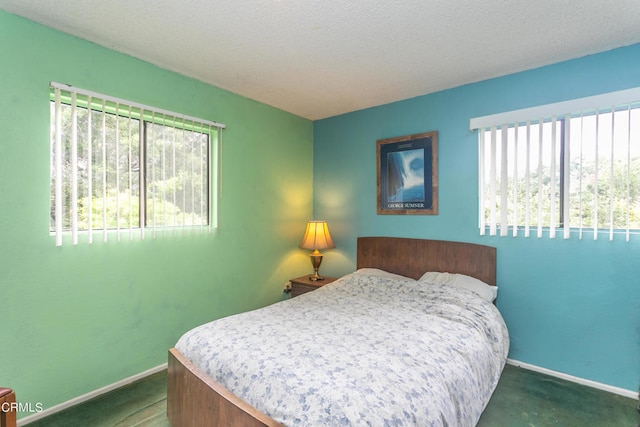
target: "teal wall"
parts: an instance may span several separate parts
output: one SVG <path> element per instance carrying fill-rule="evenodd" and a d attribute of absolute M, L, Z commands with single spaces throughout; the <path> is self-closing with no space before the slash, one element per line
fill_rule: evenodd
<path fill-rule="evenodd" d="M 477 135 L 469 130 L 469 118 L 640 86 L 640 44 L 628 47 L 382 106 L 314 122 L 314 215 L 329 222 L 337 248 L 325 255 L 323 270 L 326 275 L 338 275 L 354 269 L 356 236 L 381 235 L 442 239 L 482 243 L 497 247 L 499 296 L 497 304 L 504 316 L 511 334 L 511 358 L 549 369 L 629 390 L 637 390 L 640 383 L 640 236 L 633 236 L 629 243 L 621 235 L 609 242 L 605 236 L 594 242 L 590 236 L 581 241 L 574 236 L 571 240 L 478 236 Z M 434 130 L 439 131 L 439 216 L 404 216 L 376 215 L 376 140 Z"/>
<path fill-rule="evenodd" d="M 219 317 L 265 305 L 281 299 L 284 281 L 309 272 L 308 253 L 296 248 L 312 213 L 312 122 L 0 11 L 0 228 L 0 318 L 3 323 L 0 344 L 0 385 L 14 387 L 20 402 L 42 403 L 45 409 L 166 362 L 168 352 L 182 333 L 194 326 Z M 220 228 L 212 235 L 101 243 L 89 245 L 56 247 L 49 231 L 49 81 L 55 81 L 226 124 L 223 136 L 223 197 L 220 203 Z"/>

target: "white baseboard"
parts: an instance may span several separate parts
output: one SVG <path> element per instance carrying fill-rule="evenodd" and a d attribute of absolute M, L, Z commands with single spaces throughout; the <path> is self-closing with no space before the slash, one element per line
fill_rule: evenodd
<path fill-rule="evenodd" d="M 507 359 L 508 364 L 548 375 L 576 383 L 605 391 L 638 400 L 638 392 L 621 388 L 574 376 L 523 362 L 511 359 Z"/>
<path fill-rule="evenodd" d="M 18 427 L 24 426 L 28 424 L 89 400 L 106 393 L 127 385 L 146 377 L 167 369 L 168 365 L 169 364 L 165 363 L 160 365 L 116 382 L 114 383 L 67 401 L 46 409 L 41 412 L 19 419 L 17 423 Z"/>

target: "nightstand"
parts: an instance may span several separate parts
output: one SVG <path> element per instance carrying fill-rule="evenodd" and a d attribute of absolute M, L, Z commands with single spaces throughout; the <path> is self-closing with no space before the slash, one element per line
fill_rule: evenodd
<path fill-rule="evenodd" d="M 332 282 L 338 278 L 323 276 L 325 278 L 323 280 L 315 281 L 310 280 L 311 275 L 304 276 L 293 279 L 290 280 L 291 284 L 291 296 L 292 298 L 297 296 L 317 289 L 322 286 Z"/>

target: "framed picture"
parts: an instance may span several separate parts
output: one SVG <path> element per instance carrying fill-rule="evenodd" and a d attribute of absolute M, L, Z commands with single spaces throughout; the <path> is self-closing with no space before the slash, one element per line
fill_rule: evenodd
<path fill-rule="evenodd" d="M 437 130 L 413 135 L 377 140 L 377 214 L 405 215 L 438 215 L 438 141 Z"/>

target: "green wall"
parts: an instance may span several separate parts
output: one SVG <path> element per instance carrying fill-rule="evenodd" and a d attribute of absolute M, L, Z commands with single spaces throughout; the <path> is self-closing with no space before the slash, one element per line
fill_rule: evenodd
<path fill-rule="evenodd" d="M 0 385 L 14 387 L 20 402 L 41 403 L 45 409 L 167 362 L 167 351 L 187 329 L 225 315 L 263 306 L 281 299 L 284 281 L 309 272 L 308 256 L 296 247 L 312 212 L 312 122 L 0 11 L 0 240 L 0 316 L 3 325 L 0 346 Z M 210 235 L 151 239 L 56 247 L 49 233 L 49 81 L 54 81 L 226 124 L 223 139 L 222 198 L 220 202 L 220 228 Z"/>
<path fill-rule="evenodd" d="M 571 239 L 536 238 L 480 236 L 478 228 L 478 164 L 477 133 L 469 130 L 469 118 L 557 102 L 640 86 L 640 44 L 586 57 L 318 121 L 314 123 L 314 214 L 329 222 L 338 249 L 326 254 L 323 269 L 326 275 L 338 275 L 354 269 L 356 236 L 383 235 L 475 242 L 497 247 L 498 305 L 510 331 L 510 357 L 516 360 L 633 392 L 640 386 L 640 235 L 634 234 L 628 243 L 620 233 L 611 242 L 603 233 L 596 242 L 590 233 L 581 241 L 574 232 Z M 376 140 L 434 130 L 439 132 L 439 214 L 435 216 L 376 215 Z"/>

